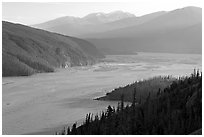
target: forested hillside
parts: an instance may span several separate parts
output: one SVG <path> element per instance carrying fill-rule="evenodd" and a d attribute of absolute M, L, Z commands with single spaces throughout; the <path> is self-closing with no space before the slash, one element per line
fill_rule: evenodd
<path fill-rule="evenodd" d="M 149 92 L 152 98 L 156 97 L 157 93 L 162 90 L 166 87 L 170 85 L 172 82 L 176 80 L 176 78 L 174 78 L 171 76 L 167 76 L 161 77 L 163 76 L 158 76 L 146 80 L 140 81 L 136 81 L 135 83 L 129 84 L 128 85 L 124 87 L 120 87 L 115 89 L 112 91 L 108 93 L 106 93 L 106 96 L 100 97 L 95 100 L 121 100 L 121 95 L 125 96 L 124 97 L 124 101 L 132 102 L 132 92 L 136 87 L 137 91 L 136 99 L 137 103 L 140 99 L 141 102 L 144 102 L 149 94 Z"/>
<path fill-rule="evenodd" d="M 55 33 L 51 33 L 47 31 L 36 29 L 26 26 L 18 24 L 15 24 L 3 21 L 2 24 L 2 76 L 25 76 L 30 75 L 37 72 L 53 72 L 55 68 L 60 67 L 66 67 L 84 65 L 88 65 L 92 64 L 96 62 L 98 58 L 102 58 L 103 56 L 96 48 L 94 45 L 87 41 L 80 39 L 72 37 L 60 35 Z"/>
<path fill-rule="evenodd" d="M 92 114 L 88 114 L 85 121 L 81 126 L 77 127 L 76 122 L 72 127 L 64 128 L 64 130 L 60 132 L 56 132 L 56 134 L 69 134 L 71 135 L 82 134 L 86 135 L 91 134 L 103 135 L 104 134 L 109 135 L 113 134 L 117 135 L 121 134 L 144 135 L 158 134 L 159 135 L 177 135 L 181 134 L 184 135 L 191 134 L 196 134 L 201 133 L 202 123 L 202 73 L 194 72 L 190 77 L 180 78 L 172 83 L 169 87 L 160 90 L 155 98 L 151 97 L 150 92 L 146 99 L 143 103 L 136 101 L 138 92 L 136 87 L 132 93 L 132 106 L 124 106 L 124 97 L 125 96 L 121 95 L 121 101 L 120 105 L 116 108 L 109 106 L 106 111 L 94 116 Z"/>

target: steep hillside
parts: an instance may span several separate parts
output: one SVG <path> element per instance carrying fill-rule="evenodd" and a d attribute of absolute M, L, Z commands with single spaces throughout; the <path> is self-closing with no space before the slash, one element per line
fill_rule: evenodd
<path fill-rule="evenodd" d="M 61 35 L 52 33 L 45 31 L 25 26 L 19 24 L 15 24 L 2 21 L 2 61 L 3 71 L 2 76 L 19 76 L 30 75 L 37 72 L 53 72 L 55 67 L 64 67 L 82 65 L 87 65 L 95 63 L 97 59 L 104 56 L 94 47 L 94 45 L 87 41 L 80 39 Z"/>

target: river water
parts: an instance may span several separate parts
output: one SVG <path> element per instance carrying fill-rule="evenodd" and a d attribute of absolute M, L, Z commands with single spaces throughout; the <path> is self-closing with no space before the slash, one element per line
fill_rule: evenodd
<path fill-rule="evenodd" d="M 65 125 L 70 125 L 76 122 L 79 124 L 84 120 L 86 114 L 90 112 L 96 114 L 106 109 L 108 105 L 116 106 L 118 102 L 108 101 L 98 101 L 93 99 L 104 95 L 112 89 L 117 87 L 132 83 L 137 80 L 145 79 L 159 75 L 170 75 L 177 76 L 190 75 L 193 71 L 194 68 L 202 70 L 202 55 L 192 54 L 175 54 L 153 53 L 138 53 L 138 55 L 109 55 L 99 63 L 92 66 L 76 67 L 65 69 L 59 69 L 54 73 L 42 73 L 27 77 L 10 77 L 2 78 L 2 126 L 3 134 L 53 134 L 59 129 Z"/>

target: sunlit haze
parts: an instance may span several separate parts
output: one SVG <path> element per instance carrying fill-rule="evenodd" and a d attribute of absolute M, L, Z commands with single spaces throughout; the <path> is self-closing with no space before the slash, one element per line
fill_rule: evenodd
<path fill-rule="evenodd" d="M 177 1 L 171 0 L 173 1 L 167 0 L 154 0 L 154 2 L 149 0 L 146 0 L 142 1 L 137 1 L 133 3 L 115 2 L 107 3 L 109 2 L 76 2 L 78 3 L 64 2 L 57 3 L 52 2 L 48 3 L 30 3 L 23 2 L 25 3 L 4 2 L 2 5 L 2 16 L 3 20 L 28 25 L 40 23 L 60 17 L 65 16 L 71 16 L 82 17 L 90 13 L 99 12 L 103 12 L 108 13 L 117 10 L 121 10 L 127 12 L 133 13 L 137 16 L 142 16 L 142 15 L 154 12 L 161 11 L 168 11 L 173 10 L 178 8 L 182 8 L 188 6 L 195 6 L 200 7 L 201 3 L 195 0 L 196 1 L 182 0 Z"/>

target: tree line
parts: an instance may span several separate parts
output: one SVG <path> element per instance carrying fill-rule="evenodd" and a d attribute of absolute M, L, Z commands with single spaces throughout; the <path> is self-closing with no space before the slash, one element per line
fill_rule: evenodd
<path fill-rule="evenodd" d="M 132 104 L 130 105 L 124 106 L 124 96 L 125 95 L 121 94 L 121 99 L 120 103 L 116 108 L 114 107 L 108 106 L 107 110 L 102 112 L 99 114 L 94 116 L 93 114 L 87 114 L 86 118 L 82 125 L 77 127 L 77 123 L 74 123 L 72 127 L 66 127 L 61 131 L 55 134 L 62 135 L 186 135 L 191 133 L 201 128 L 202 128 L 202 72 L 195 71 L 192 75 L 187 77 L 179 78 L 170 85 L 162 90 L 159 88 L 156 97 L 152 97 L 150 92 L 144 102 L 137 101 L 136 96 L 138 92 L 137 87 L 135 87 L 132 93 Z"/>

